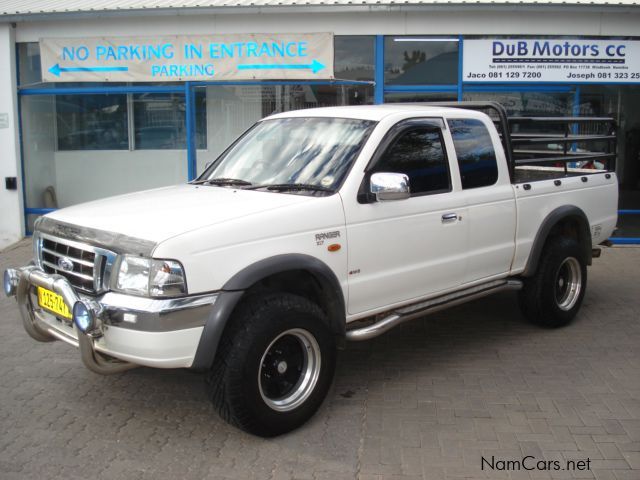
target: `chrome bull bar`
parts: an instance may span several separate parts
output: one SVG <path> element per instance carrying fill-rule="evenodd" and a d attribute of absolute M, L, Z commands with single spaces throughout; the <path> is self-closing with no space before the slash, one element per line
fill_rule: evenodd
<path fill-rule="evenodd" d="M 16 269 L 7 269 L 4 274 L 4 290 L 7 295 L 16 297 L 24 329 L 34 339 L 41 342 L 49 342 L 61 338 L 61 334 L 55 332 L 35 316 L 32 303 L 29 297 L 32 286 L 38 286 L 54 292 L 61 296 L 68 307 L 72 308 L 81 299 L 66 278 L 60 275 L 46 273 L 36 266 L 32 265 Z M 138 365 L 108 357 L 94 350 L 92 334 L 84 333 L 75 327 L 77 335 L 77 345 L 80 350 L 82 362 L 87 368 L 95 373 L 104 375 L 118 373 L 137 367 Z M 99 319 L 100 307 L 96 302 L 83 301 L 91 308 L 96 319 Z"/>

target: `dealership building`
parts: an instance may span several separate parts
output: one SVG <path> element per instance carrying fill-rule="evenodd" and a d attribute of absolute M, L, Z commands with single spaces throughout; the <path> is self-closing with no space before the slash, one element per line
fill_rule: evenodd
<path fill-rule="evenodd" d="M 640 1 L 569 0 L 565 1 L 453 0 L 114 0 L 110 1 L 6 0 L 0 6 L 0 249 L 29 234 L 37 217 L 55 209 L 118 194 L 184 182 L 194 178 L 241 133 L 259 119 L 278 111 L 325 106 L 430 101 L 486 100 L 501 102 L 511 115 L 558 116 L 613 116 L 617 123 L 618 146 L 615 167 L 620 183 L 620 229 L 616 234 L 619 242 L 640 242 L 640 48 Z"/>

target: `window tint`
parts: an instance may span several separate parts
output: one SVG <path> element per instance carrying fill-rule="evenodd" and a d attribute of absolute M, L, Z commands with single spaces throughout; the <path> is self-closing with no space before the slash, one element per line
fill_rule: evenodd
<path fill-rule="evenodd" d="M 412 194 L 441 191 L 445 191 L 450 189 L 449 171 L 442 143 L 440 132 L 432 128 L 416 128 L 402 134 L 383 155 L 373 171 L 382 172 L 404 173 L 409 177 Z"/>
<path fill-rule="evenodd" d="M 414 36 L 409 37 L 401 36 L 386 36 L 384 42 L 384 56 L 385 70 L 384 75 L 385 83 L 393 85 L 455 85 L 458 80 L 459 48 L 457 40 Z"/>
<path fill-rule="evenodd" d="M 127 123 L 127 95 L 60 95 L 55 97 L 57 126 L 58 150 L 127 150 L 129 145 Z"/>
<path fill-rule="evenodd" d="M 451 132 L 460 170 L 463 189 L 475 188 L 494 184 L 498 177 L 498 172 L 495 153 L 489 133 L 485 126 L 480 120 L 473 119 L 447 120 Z"/>
<path fill-rule="evenodd" d="M 335 78 L 363 81 L 370 81 L 374 80 L 374 46 L 375 36 L 334 36 L 334 43 L 335 54 L 334 67 Z"/>

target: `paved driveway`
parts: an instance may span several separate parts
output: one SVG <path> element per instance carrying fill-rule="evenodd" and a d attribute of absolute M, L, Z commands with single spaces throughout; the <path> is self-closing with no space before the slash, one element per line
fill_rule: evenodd
<path fill-rule="evenodd" d="M 33 342 L 21 328 L 14 300 L 0 299 L 0 473 L 1 479 L 252 479 L 320 479 L 557 478 L 640 479 L 640 248 L 607 248 L 590 270 L 589 288 L 581 314 L 569 328 L 542 331 L 523 322 L 513 294 L 502 294 L 407 324 L 371 342 L 351 345 L 340 356 L 336 381 L 327 401 L 309 424 L 290 434 L 270 441 L 249 436 L 221 422 L 205 397 L 202 376 L 181 370 L 163 371 L 143 368 L 112 377 L 97 376 L 84 368 L 75 349 L 59 342 L 44 344 Z M 25 263 L 31 254 L 28 241 L 0 253 L 0 267 Z"/>

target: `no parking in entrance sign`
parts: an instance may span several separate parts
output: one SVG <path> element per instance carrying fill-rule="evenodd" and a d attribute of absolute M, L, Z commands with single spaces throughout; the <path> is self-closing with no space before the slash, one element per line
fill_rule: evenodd
<path fill-rule="evenodd" d="M 306 34 L 237 34 L 202 36 L 78 38 L 68 39 L 49 38 L 40 40 L 41 62 L 44 82 L 146 82 L 273 79 L 294 80 L 333 79 L 333 33 L 311 33 Z"/>

